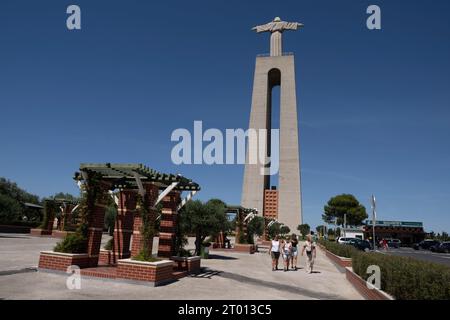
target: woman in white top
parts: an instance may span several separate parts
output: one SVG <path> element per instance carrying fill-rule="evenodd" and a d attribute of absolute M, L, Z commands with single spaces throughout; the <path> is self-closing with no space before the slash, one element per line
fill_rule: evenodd
<path fill-rule="evenodd" d="M 272 261 L 272 271 L 278 270 L 278 264 L 280 253 L 280 243 L 278 235 L 271 241 L 271 243 L 269 253 L 271 255 Z"/>
<path fill-rule="evenodd" d="M 312 273 L 313 271 L 314 260 L 316 257 L 316 250 L 314 242 L 312 242 L 312 238 L 311 235 L 307 235 L 307 239 L 304 245 L 303 246 L 301 255 L 303 256 L 303 254 L 306 250 L 307 257 L 306 255 L 306 272 L 308 273 Z"/>

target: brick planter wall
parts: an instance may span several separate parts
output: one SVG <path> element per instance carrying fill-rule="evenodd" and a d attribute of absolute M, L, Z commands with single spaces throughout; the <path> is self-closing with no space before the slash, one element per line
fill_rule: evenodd
<path fill-rule="evenodd" d="M 383 291 L 376 288 L 369 284 L 370 288 L 367 287 L 367 283 L 360 276 L 353 272 L 352 268 L 348 267 L 346 269 L 346 277 L 348 281 L 352 284 L 359 293 L 363 295 L 366 299 L 371 300 L 394 300 L 394 298 Z"/>
<path fill-rule="evenodd" d="M 346 258 L 338 256 L 332 253 L 325 249 L 324 249 L 327 257 L 339 266 L 343 268 L 350 267 L 352 266 L 352 262 L 351 258 Z"/>
<path fill-rule="evenodd" d="M 52 231 L 51 231 L 44 229 L 31 229 L 30 231 L 30 235 L 33 236 L 50 236 L 52 235 Z"/>
<path fill-rule="evenodd" d="M 28 234 L 30 233 L 32 228 L 30 227 L 23 226 L 5 225 L 0 225 L 0 232 L 3 233 L 13 233 Z"/>
<path fill-rule="evenodd" d="M 170 259 L 176 262 L 177 264 L 178 269 L 188 271 L 188 273 L 192 273 L 196 274 L 200 272 L 201 264 L 201 259 L 199 256 L 189 257 L 182 257 L 172 256 Z"/>
<path fill-rule="evenodd" d="M 92 258 L 89 258 L 88 254 L 78 254 L 62 253 L 50 251 L 42 251 L 40 254 L 39 264 L 38 267 L 42 269 L 48 269 L 60 271 L 66 271 L 68 266 L 75 265 L 79 266 L 81 268 L 85 268 L 91 266 L 92 262 Z"/>
<path fill-rule="evenodd" d="M 239 252 L 247 253 L 252 254 L 255 252 L 255 245 L 249 244 L 235 244 L 234 247 L 234 251 Z"/>
<path fill-rule="evenodd" d="M 122 259 L 118 260 L 117 269 L 117 278 L 135 281 L 148 282 L 148 284 L 156 286 L 166 283 L 173 281 L 173 261 L 169 260 L 164 260 L 156 262 L 152 262 L 136 261 L 129 259 Z"/>
<path fill-rule="evenodd" d="M 117 260 L 116 255 L 112 250 L 109 250 L 101 249 L 99 255 L 99 261 L 98 263 L 102 265 L 115 265 L 117 264 Z"/>

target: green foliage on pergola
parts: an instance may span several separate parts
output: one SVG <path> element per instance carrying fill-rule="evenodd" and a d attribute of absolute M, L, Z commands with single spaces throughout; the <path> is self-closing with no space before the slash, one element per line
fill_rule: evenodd
<path fill-rule="evenodd" d="M 142 164 L 134 164 L 94 163 L 82 163 L 80 166 L 80 172 L 95 173 L 101 176 L 106 181 L 112 182 L 113 188 L 120 189 L 137 189 L 137 185 L 136 178 L 140 179 L 143 183 L 154 183 L 160 186 L 160 188 L 165 188 L 176 181 L 178 184 L 174 190 L 183 191 L 200 191 L 200 186 L 191 180 L 180 175 L 159 172 Z M 82 180 L 82 174 L 76 171 L 74 179 L 78 180 Z"/>

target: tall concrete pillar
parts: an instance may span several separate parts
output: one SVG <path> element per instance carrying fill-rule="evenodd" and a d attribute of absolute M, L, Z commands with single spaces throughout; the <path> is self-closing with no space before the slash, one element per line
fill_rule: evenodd
<path fill-rule="evenodd" d="M 279 151 L 278 198 L 278 221 L 288 226 L 292 232 L 296 231 L 297 226 L 302 223 L 299 147 L 294 56 L 294 54 L 282 54 L 282 31 L 287 30 L 295 30 L 303 25 L 299 23 L 285 22 L 276 17 L 273 22 L 253 28 L 258 32 L 271 32 L 271 42 L 270 56 L 257 57 L 256 60 L 249 128 L 254 130 L 267 129 L 267 134 L 265 146 L 268 151 L 267 156 Z M 270 175 L 265 174 L 261 171 L 266 167 L 261 161 L 257 164 L 251 163 L 249 154 L 255 153 L 255 149 L 261 148 L 260 143 L 248 143 L 241 204 L 245 208 L 255 208 L 260 212 L 264 212 L 264 191 L 270 188 Z M 280 133 L 279 150 L 273 150 L 270 133 L 272 113 L 272 89 L 276 86 L 280 86 Z"/>

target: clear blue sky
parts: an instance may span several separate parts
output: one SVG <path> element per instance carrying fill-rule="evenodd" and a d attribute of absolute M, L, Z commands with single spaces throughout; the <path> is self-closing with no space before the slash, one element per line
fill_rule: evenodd
<path fill-rule="evenodd" d="M 295 52 L 296 59 L 301 151 L 304 220 L 312 226 L 320 225 L 323 206 L 332 195 L 352 192 L 369 209 L 369 197 L 374 192 L 378 201 L 379 219 L 423 221 L 427 230 L 450 231 L 450 36 L 450 1 L 334 1 L 171 1 L 1 0 L 0 5 L 0 80 L 1 140 L 0 175 L 15 181 L 29 192 L 45 197 L 60 191 L 76 193 L 78 189 L 71 178 L 81 162 L 123 162 L 144 163 L 160 171 L 180 173 L 199 182 L 203 188 L 198 197 L 203 200 L 218 196 L 229 203 L 240 203 L 243 166 L 176 166 L 171 163 L 170 152 L 174 144 L 169 138 L 175 128 L 192 128 L 194 120 L 203 120 L 205 128 L 244 128 L 248 127 L 255 56 L 268 51 L 268 35 L 257 35 L 249 29 L 279 16 L 285 20 L 305 23 L 302 31 L 286 33 L 283 49 Z M 382 31 L 370 31 L 365 27 L 366 7 L 377 3 L 382 9 Z M 82 30 L 74 32 L 66 29 L 66 9 L 69 4 L 78 4 L 82 11 Z"/>

